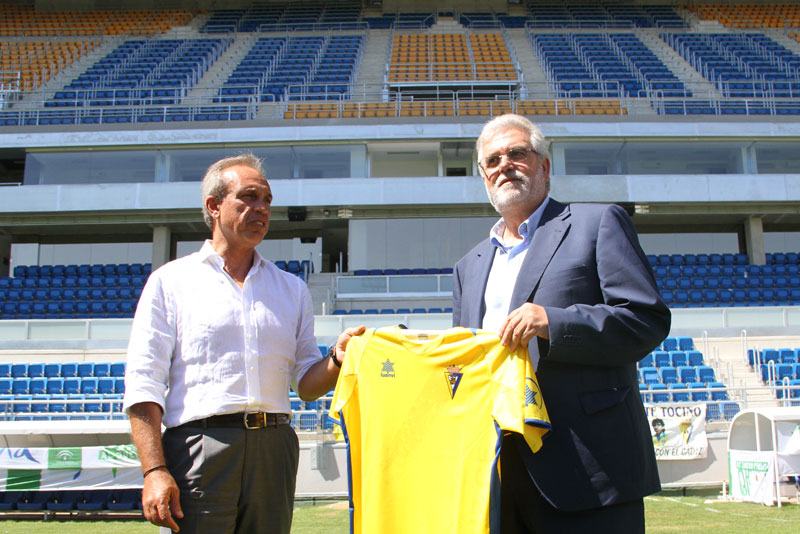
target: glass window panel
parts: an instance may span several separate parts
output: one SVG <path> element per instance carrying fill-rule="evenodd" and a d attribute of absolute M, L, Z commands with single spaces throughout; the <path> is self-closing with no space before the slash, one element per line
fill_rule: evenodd
<path fill-rule="evenodd" d="M 453 279 L 452 275 L 444 275 L 440 277 L 440 292 L 452 292 L 453 286 Z"/>
<path fill-rule="evenodd" d="M 338 277 L 338 294 L 373 293 L 386 293 L 386 279 L 383 277 Z"/>
<path fill-rule="evenodd" d="M 155 181 L 156 159 L 156 151 L 144 150 L 136 151 L 102 151 L 92 152 L 88 151 L 64 153 L 27 153 L 26 160 L 24 185 L 45 184 L 129 183 L 142 183 Z"/>
<path fill-rule="evenodd" d="M 756 143 L 757 173 L 800 173 L 800 151 L 796 142 L 789 143 Z"/>
<path fill-rule="evenodd" d="M 438 292 L 437 276 L 434 275 L 430 276 L 389 276 L 389 292 L 394 293 L 403 293 L 416 292 L 420 293 L 429 292 Z"/>

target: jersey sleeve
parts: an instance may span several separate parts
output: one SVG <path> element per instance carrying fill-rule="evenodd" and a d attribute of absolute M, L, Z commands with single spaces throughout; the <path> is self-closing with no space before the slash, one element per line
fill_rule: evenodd
<path fill-rule="evenodd" d="M 337 423 L 341 424 L 340 413 L 345 406 L 349 401 L 355 389 L 357 381 L 359 364 L 365 348 L 368 338 L 371 337 L 372 331 L 368 331 L 361 335 L 353 337 L 348 342 L 344 361 L 338 377 L 329 411 L 329 417 L 333 419 Z"/>
<path fill-rule="evenodd" d="M 502 361 L 495 369 L 492 379 L 497 389 L 493 417 L 501 429 L 516 432 L 523 436 L 533 453 L 541 448 L 543 437 L 549 432 L 551 425 L 534 370 L 524 346 L 511 353 L 501 347 L 503 351 L 496 356 Z"/>

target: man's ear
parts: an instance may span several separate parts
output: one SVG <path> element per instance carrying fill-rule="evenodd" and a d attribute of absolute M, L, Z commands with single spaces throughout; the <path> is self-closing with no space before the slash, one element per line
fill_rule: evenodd
<path fill-rule="evenodd" d="M 219 214 L 219 201 L 213 196 L 209 196 L 205 198 L 205 204 L 206 208 L 212 219 L 216 220 Z"/>

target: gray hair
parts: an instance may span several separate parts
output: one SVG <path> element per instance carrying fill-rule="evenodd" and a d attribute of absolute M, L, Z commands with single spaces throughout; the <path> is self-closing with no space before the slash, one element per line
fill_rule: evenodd
<path fill-rule="evenodd" d="M 202 204 L 202 213 L 205 224 L 213 231 L 213 220 L 206 206 L 205 200 L 209 197 L 214 197 L 220 203 L 226 195 L 228 188 L 228 182 L 223 175 L 224 171 L 228 168 L 239 165 L 248 166 L 263 176 L 265 176 L 262 160 L 251 153 L 244 153 L 237 156 L 228 157 L 220 160 L 212 164 L 207 170 L 202 180 L 201 186 Z"/>
<path fill-rule="evenodd" d="M 493 118 L 485 124 L 480 135 L 477 140 L 476 145 L 478 160 L 482 158 L 482 149 L 489 139 L 499 131 L 510 129 L 516 129 L 527 133 L 531 146 L 540 158 L 545 159 L 549 159 L 549 141 L 544 136 L 537 126 L 524 116 L 513 114 L 505 114 Z"/>

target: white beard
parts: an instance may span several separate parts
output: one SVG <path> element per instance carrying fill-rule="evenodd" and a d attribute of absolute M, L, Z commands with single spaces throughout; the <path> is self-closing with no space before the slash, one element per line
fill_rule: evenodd
<path fill-rule="evenodd" d="M 506 176 L 515 180 L 509 184 L 504 184 L 490 192 L 487 190 L 490 202 L 497 212 L 501 214 L 510 210 L 530 203 L 532 194 L 535 190 L 541 187 L 546 187 L 544 180 L 544 168 L 540 165 L 535 177 L 532 179 L 515 170 L 512 174 Z"/>

